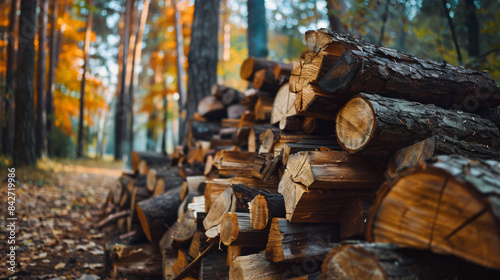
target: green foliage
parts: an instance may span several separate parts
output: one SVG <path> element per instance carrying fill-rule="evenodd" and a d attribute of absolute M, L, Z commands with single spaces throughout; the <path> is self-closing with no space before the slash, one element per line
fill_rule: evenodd
<path fill-rule="evenodd" d="M 53 129 L 52 133 L 48 134 L 48 140 L 51 145 L 53 156 L 57 158 L 65 158 L 74 159 L 76 155 L 76 148 L 75 143 L 72 138 L 63 132 L 59 129 Z"/>

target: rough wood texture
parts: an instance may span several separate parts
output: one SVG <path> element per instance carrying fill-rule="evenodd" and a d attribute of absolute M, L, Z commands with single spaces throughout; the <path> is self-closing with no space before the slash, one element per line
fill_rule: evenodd
<path fill-rule="evenodd" d="M 435 161 L 428 161 L 423 165 L 406 171 L 384 185 L 380 191 L 370 213 L 370 218 L 367 228 L 367 241 L 390 243 L 422 249 L 429 249 L 435 253 L 450 254 L 458 256 L 469 261 L 491 268 L 500 268 L 500 213 L 500 180 L 500 163 L 496 161 L 475 161 L 459 156 L 438 156 Z"/>
<path fill-rule="evenodd" d="M 172 240 L 174 247 L 179 248 L 188 248 L 193 237 L 196 231 L 196 223 L 194 213 L 191 209 L 183 213 L 169 230 L 171 232 Z"/>
<path fill-rule="evenodd" d="M 272 114 L 273 108 L 273 104 L 274 100 L 272 97 L 262 96 L 260 97 L 259 97 L 254 107 L 255 116 L 256 120 L 261 121 L 263 121 L 270 120 Z"/>
<path fill-rule="evenodd" d="M 428 251 L 417 250 L 409 248 L 403 248 L 392 244 L 366 243 L 357 243 L 353 244 L 346 244 L 340 245 L 332 249 L 323 263 L 321 279 L 337 279 L 341 280 L 356 279 L 459 279 L 495 279 L 499 277 L 499 272 L 479 267 L 454 257 L 434 254 Z"/>
<path fill-rule="evenodd" d="M 325 224 L 312 224 L 290 223 L 284 219 L 274 218 L 272 220 L 265 252 L 268 259 L 274 262 L 298 262 L 307 259 L 311 259 L 322 260 L 330 250 L 339 240 L 339 227 L 337 223 Z"/>
<path fill-rule="evenodd" d="M 247 145 L 248 143 L 248 151 L 251 152 L 258 152 L 260 147 L 260 135 L 264 133 L 267 129 L 271 129 L 274 128 L 270 125 L 253 125 L 250 131 L 249 130 Z"/>
<path fill-rule="evenodd" d="M 339 220 L 340 230 L 340 240 L 343 240 L 351 238 L 362 239 L 364 238 L 366 227 L 367 222 L 369 218 L 369 208 L 371 207 L 374 197 L 355 197 L 348 199 L 344 207 L 341 211 Z"/>
<path fill-rule="evenodd" d="M 280 130 L 276 128 L 273 127 L 266 129 L 266 131 L 259 135 L 259 146 L 258 153 L 272 153 L 273 151 L 274 144 L 278 142 L 280 135 Z"/>
<path fill-rule="evenodd" d="M 274 94 L 275 93 L 279 90 L 280 86 L 280 80 L 275 77 L 273 71 L 268 69 L 262 69 L 254 73 L 253 86 L 256 89 Z"/>
<path fill-rule="evenodd" d="M 280 182 L 278 190 L 283 196 L 285 201 L 286 217 L 288 221 L 295 222 L 316 223 L 339 222 L 341 212 L 350 198 L 355 197 L 373 197 L 375 189 L 351 189 L 347 188 L 341 189 L 329 189 L 307 188 L 302 184 L 294 182 L 291 175 L 286 169 Z"/>
<path fill-rule="evenodd" d="M 465 111 L 474 112 L 488 107 L 492 108 L 500 105 L 500 93 L 491 75 L 487 72 L 449 65 L 445 62 L 441 63 L 417 58 L 386 47 L 380 47 L 350 36 L 324 29 L 316 31 L 307 31 L 306 36 L 307 44 L 310 50 L 317 52 L 330 53 L 334 54 L 343 53 L 342 56 L 323 78 L 319 82 L 320 87 L 327 92 L 346 96 L 366 91 L 428 104 L 435 104 L 442 107 Z"/>
<path fill-rule="evenodd" d="M 273 263 L 267 259 L 264 252 L 260 252 L 260 253 L 237 257 L 230 265 L 229 279 L 234 280 L 262 280 L 285 279 L 306 274 L 303 272 L 304 268 L 301 264 Z"/>
<path fill-rule="evenodd" d="M 311 83 L 306 83 L 303 87 L 301 91 L 296 93 L 295 107 L 297 114 L 305 116 L 324 119 L 331 120 L 335 120 L 335 116 L 338 111 L 345 102 L 347 100 L 343 100 L 324 91 L 316 85 Z"/>
<path fill-rule="evenodd" d="M 292 64 L 278 64 L 274 66 L 273 73 L 276 79 L 279 79 L 280 76 L 283 76 L 290 77 L 292 69 Z"/>
<path fill-rule="evenodd" d="M 336 128 L 338 140 L 342 147 L 351 153 L 385 157 L 404 147 L 431 136 L 439 134 L 449 136 L 455 139 L 497 147 L 500 142 L 500 134 L 497 127 L 489 121 L 473 114 L 443 109 L 432 105 L 426 105 L 399 99 L 383 97 L 379 95 L 362 93 L 357 95 L 348 102 L 337 115 Z"/>
<path fill-rule="evenodd" d="M 207 119 L 212 120 L 222 119 L 222 118 L 226 117 L 226 111 L 223 103 L 214 96 L 210 95 L 203 98 L 202 98 L 198 104 L 197 111 L 201 116 Z"/>
<path fill-rule="evenodd" d="M 201 263 L 200 280 L 224 280 L 229 279 L 229 269 L 225 262 L 226 258 L 226 254 L 224 252 L 219 251 L 208 254 L 205 258 L 202 259 Z"/>
<path fill-rule="evenodd" d="M 214 164 L 218 171 L 220 175 L 227 176 L 233 176 L 238 175 L 247 176 L 251 176 L 251 171 L 253 168 L 253 162 L 255 158 L 255 154 L 253 152 L 233 151 L 220 151 L 215 154 L 214 160 Z"/>
<path fill-rule="evenodd" d="M 382 183 L 384 179 L 380 168 L 377 169 L 377 165 L 369 159 L 349 154 L 348 152 L 342 151 L 304 151 L 290 155 L 287 162 L 286 169 L 294 182 L 299 183 L 307 187 L 313 188 L 344 189 L 375 189 Z"/>
<path fill-rule="evenodd" d="M 283 119 L 289 116 L 295 116 L 296 114 L 294 103 L 295 103 L 295 98 L 296 94 L 290 91 L 288 82 L 279 89 L 274 99 L 272 112 L 270 122 L 272 124 L 278 123 Z"/>
<path fill-rule="evenodd" d="M 338 143 L 336 139 L 331 140 L 308 140 L 302 141 L 295 143 L 288 143 L 284 144 L 283 149 L 283 154 L 282 161 L 285 166 L 288 161 L 289 155 L 302 151 L 316 151 L 322 148 L 326 148 L 330 150 L 342 150 Z"/>
<path fill-rule="evenodd" d="M 157 188 L 158 181 L 162 178 L 165 184 L 166 182 L 164 191 L 180 186 L 182 184 L 183 178 L 179 174 L 179 168 L 175 167 L 165 167 L 161 169 L 152 168 L 148 171 L 146 179 L 146 185 L 148 190 L 152 192 Z"/>
<path fill-rule="evenodd" d="M 166 228 L 172 225 L 177 219 L 177 211 L 182 201 L 180 199 L 180 186 L 179 188 L 173 189 L 169 191 L 142 201 L 136 204 L 136 211 L 143 229 L 149 241 L 153 242 L 157 242 L 161 237 Z"/>
<path fill-rule="evenodd" d="M 264 247 L 267 241 L 268 229 L 261 230 L 257 230 L 252 227 L 250 221 L 250 213 L 232 212 L 234 213 L 225 213 L 221 221 L 220 239 L 223 244 L 227 246 L 231 245 L 233 246 L 256 247 Z"/>
<path fill-rule="evenodd" d="M 239 256 L 241 256 L 241 252 L 242 248 L 243 247 L 235 245 L 231 245 L 227 247 L 227 254 L 226 263 L 227 267 L 229 267 L 234 259 Z"/>
<path fill-rule="evenodd" d="M 250 205 L 250 212 L 251 224 L 254 229 L 259 230 L 264 229 L 272 218 L 286 218 L 285 202 L 283 196 L 280 194 L 262 194 L 254 197 Z"/>
<path fill-rule="evenodd" d="M 228 106 L 233 104 L 237 104 L 241 101 L 240 100 L 244 99 L 244 95 L 236 89 L 222 85 L 214 84 L 212 87 L 212 95 L 216 96 L 225 106 Z"/>
<path fill-rule="evenodd" d="M 224 214 L 233 209 L 231 209 L 233 194 L 232 188 L 228 187 L 215 199 L 213 204 L 207 213 L 207 215 L 203 221 L 204 230 L 208 230 L 219 225 Z"/>
<path fill-rule="evenodd" d="M 425 160 L 433 157 L 439 155 L 459 154 L 472 159 L 491 159 L 496 160 L 500 159 L 500 151 L 480 144 L 466 142 L 453 139 L 447 136 L 440 135 L 436 135 L 401 149 L 396 152 L 389 163 L 388 174 L 391 177 L 395 177 L 398 173 L 413 167 L 417 166 Z"/>

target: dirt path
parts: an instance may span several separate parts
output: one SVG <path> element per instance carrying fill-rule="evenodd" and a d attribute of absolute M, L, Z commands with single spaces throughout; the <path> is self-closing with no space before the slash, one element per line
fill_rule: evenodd
<path fill-rule="evenodd" d="M 116 166 L 101 168 L 87 164 L 80 165 L 54 164 L 45 170 L 35 169 L 16 170 L 16 208 L 17 226 L 15 236 L 15 274 L 7 270 L 11 245 L 7 244 L 9 234 L 7 208 L 7 186 L 5 174 L 2 174 L 0 213 L 0 249 L 1 254 L 0 279 L 99 279 L 86 276 L 91 274 L 106 280 L 104 266 L 104 254 L 105 246 L 115 234 L 94 229 L 93 225 L 97 223 L 99 219 L 95 214 L 105 199 L 110 187 L 121 173 L 120 169 Z"/>

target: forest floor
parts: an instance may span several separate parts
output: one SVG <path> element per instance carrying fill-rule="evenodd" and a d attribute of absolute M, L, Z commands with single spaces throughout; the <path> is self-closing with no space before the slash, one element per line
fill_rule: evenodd
<path fill-rule="evenodd" d="M 106 198 L 111 186 L 121 174 L 121 164 L 101 162 L 93 160 L 83 160 L 81 161 L 44 161 L 35 168 L 27 168 L 16 170 L 16 200 L 14 217 L 17 217 L 15 235 L 15 273 L 8 271 L 10 246 L 7 241 L 11 231 L 7 228 L 9 222 L 7 198 L 6 168 L 0 172 L 1 181 L 0 224 L 0 253 L 1 251 L 0 279 L 107 279 L 104 264 L 104 255 L 105 247 L 117 233 L 113 232 L 117 227 L 108 227 L 101 231 L 94 228 L 100 217 L 96 216 Z"/>

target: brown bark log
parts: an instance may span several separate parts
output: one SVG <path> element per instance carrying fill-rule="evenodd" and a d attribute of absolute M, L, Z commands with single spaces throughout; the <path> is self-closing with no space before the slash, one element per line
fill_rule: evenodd
<path fill-rule="evenodd" d="M 267 60 L 263 58 L 252 57 L 248 57 L 243 63 L 240 69 L 240 75 L 242 79 L 252 82 L 254 78 L 254 74 L 258 71 L 262 69 L 274 70 L 275 65 L 281 65 L 284 67 L 286 67 L 283 63 Z"/>
<path fill-rule="evenodd" d="M 332 140 L 306 140 L 295 143 L 288 143 L 284 144 L 283 151 L 283 156 L 282 161 L 285 166 L 288 161 L 289 155 L 302 151 L 316 151 L 325 148 L 331 150 L 339 150 L 343 149 L 337 143 L 336 139 Z"/>
<path fill-rule="evenodd" d="M 453 139 L 447 136 L 440 135 L 436 135 L 401 149 L 396 152 L 389 163 L 388 174 L 390 177 L 394 177 L 399 173 L 410 168 L 415 167 L 426 160 L 438 155 L 458 154 L 473 159 L 491 159 L 496 160 L 500 159 L 500 151 L 496 149 L 483 145 L 474 143 L 470 143 Z"/>
<path fill-rule="evenodd" d="M 365 91 L 398 98 L 430 104 L 435 104 L 444 108 L 474 112 L 488 107 L 492 108 L 500 105 L 500 93 L 489 73 L 450 65 L 445 62 L 441 63 L 417 58 L 386 47 L 380 47 L 352 37 L 323 29 L 316 31 L 310 31 L 306 33 L 306 39 L 309 49 L 315 51 L 320 50 L 325 53 L 343 53 L 341 57 L 325 76 L 320 80 L 319 84 L 322 89 L 335 95 L 350 95 Z"/>
<path fill-rule="evenodd" d="M 379 244 L 360 243 L 356 244 L 346 244 L 333 248 L 322 265 L 322 279 L 433 279 L 491 279 L 499 277 L 499 272 L 479 267 L 454 257 L 434 254 L 427 251 L 404 248 L 391 244 Z"/>
<path fill-rule="evenodd" d="M 197 111 L 201 116 L 209 120 L 219 120 L 225 117 L 226 117 L 226 111 L 223 103 L 214 96 L 210 95 L 211 96 L 207 96 L 200 100 L 198 104 Z"/>
<path fill-rule="evenodd" d="M 273 73 L 276 79 L 279 79 L 280 76 L 290 77 L 292 69 L 292 64 L 278 64 L 274 66 Z"/>
<path fill-rule="evenodd" d="M 251 152 L 233 151 L 220 151 L 215 154 L 214 160 L 214 164 L 218 171 L 220 175 L 227 176 L 233 176 L 237 175 L 246 176 L 251 176 L 251 172 L 253 168 L 253 162 L 255 158 L 255 154 Z"/>
<path fill-rule="evenodd" d="M 272 97 L 262 96 L 260 97 L 259 97 L 254 107 L 255 116 L 256 120 L 261 121 L 263 121 L 270 120 L 273 108 L 273 103 L 274 99 Z"/>
<path fill-rule="evenodd" d="M 234 212 L 230 213 L 225 213 L 221 221 L 220 238 L 221 242 L 227 246 L 231 245 L 233 246 L 256 247 L 264 247 L 267 241 L 269 229 L 256 230 L 251 226 L 249 213 Z"/>
<path fill-rule="evenodd" d="M 351 153 L 387 157 L 399 149 L 431 136 L 439 134 L 449 136 L 455 139 L 498 147 L 500 142 L 500 134 L 497 127 L 489 121 L 473 114 L 443 109 L 432 105 L 426 105 L 399 99 L 383 97 L 378 95 L 361 93 L 357 95 L 348 102 L 337 115 L 336 128 L 338 140 L 342 147 Z"/>
<path fill-rule="evenodd" d="M 307 259 L 314 259 L 319 261 L 323 260 L 330 250 L 339 240 L 339 225 L 335 223 L 327 224 L 304 224 L 290 223 L 284 219 L 273 218 L 270 229 L 268 241 L 266 247 L 266 257 L 273 262 L 298 262 Z"/>
<path fill-rule="evenodd" d="M 436 160 L 428 161 L 421 166 L 407 170 L 383 186 L 378 194 L 370 213 L 370 218 L 367 228 L 367 240 L 371 242 L 392 243 L 403 246 L 409 246 L 419 249 L 429 249 L 436 253 L 454 255 L 483 266 L 496 269 L 500 268 L 500 259 L 492 257 L 500 255 L 500 214 L 494 209 L 499 209 L 500 205 L 499 163 L 495 161 L 481 161 L 471 160 L 461 156 L 438 156 Z"/>
<path fill-rule="evenodd" d="M 142 175 L 147 175 L 148 168 L 161 167 L 165 167 L 169 165 L 169 157 L 160 153 L 152 152 L 143 152 L 131 151 L 131 166 L 133 173 L 138 172 Z M 140 166 L 141 168 L 143 170 L 140 170 Z"/>
<path fill-rule="evenodd" d="M 180 199 L 180 188 L 176 188 L 164 193 L 142 201 L 136 204 L 136 210 L 143 229 L 149 241 L 154 242 L 158 241 L 165 230 L 177 220 L 177 211 L 182 201 Z"/>
<path fill-rule="evenodd" d="M 280 87 L 280 82 L 274 75 L 273 70 L 266 69 L 262 69 L 254 73 L 253 86 L 256 89 L 267 92 L 274 95 L 279 89 Z"/>
<path fill-rule="evenodd" d="M 265 228 L 268 224 L 271 219 L 276 218 L 286 218 L 285 202 L 283 196 L 280 194 L 261 194 L 256 196 L 251 202 L 250 206 L 250 210 L 251 224 L 253 228 L 257 230 L 261 230 Z"/>
<path fill-rule="evenodd" d="M 208 254 L 205 258 L 202 259 L 200 275 L 200 280 L 212 280 L 229 279 L 229 269 L 225 263 L 226 257 L 226 253 L 219 251 Z"/>

